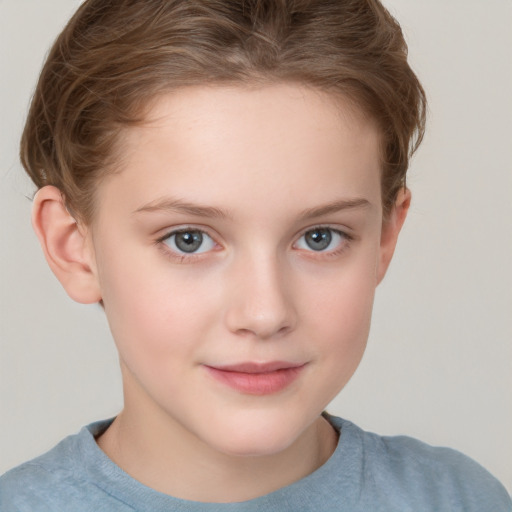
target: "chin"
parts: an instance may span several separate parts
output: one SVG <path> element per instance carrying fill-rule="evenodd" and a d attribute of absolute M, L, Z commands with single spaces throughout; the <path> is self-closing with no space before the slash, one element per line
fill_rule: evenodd
<path fill-rule="evenodd" d="M 287 437 L 280 438 L 275 436 L 271 439 L 267 438 L 249 439 L 245 438 L 241 439 L 226 439 L 225 443 L 214 446 L 216 450 L 231 457 L 259 457 L 272 456 L 283 452 L 293 443 L 294 439 L 291 440 Z"/>
<path fill-rule="evenodd" d="M 211 441 L 210 445 L 218 451 L 230 456 L 241 457 L 270 456 L 283 452 L 293 444 L 301 435 L 307 429 L 308 425 L 294 425 L 290 419 L 277 418 L 273 422 L 266 418 L 247 418 L 246 421 L 233 422 L 228 426 L 220 426 L 212 439 L 213 428 L 209 434 Z"/>

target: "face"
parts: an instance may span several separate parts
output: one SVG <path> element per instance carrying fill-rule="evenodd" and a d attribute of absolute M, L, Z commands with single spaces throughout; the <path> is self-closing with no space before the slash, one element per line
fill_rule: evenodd
<path fill-rule="evenodd" d="M 343 103 L 308 88 L 291 85 L 274 85 L 256 89 L 238 87 L 189 88 L 158 99 L 151 111 L 146 124 L 126 132 L 122 171 L 107 178 L 98 189 L 98 211 L 90 231 L 95 260 L 94 267 L 108 319 L 121 358 L 127 411 L 173 426 L 220 452 L 239 455 L 270 454 L 287 448 L 305 432 L 353 374 L 365 349 L 379 268 L 382 220 L 379 162 L 379 136 L 373 125 Z"/>

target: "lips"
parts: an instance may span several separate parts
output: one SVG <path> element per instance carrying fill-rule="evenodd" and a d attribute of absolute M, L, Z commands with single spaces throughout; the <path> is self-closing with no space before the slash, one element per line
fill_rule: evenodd
<path fill-rule="evenodd" d="M 233 365 L 219 366 L 204 366 L 209 374 L 218 381 L 242 393 L 256 395 L 264 395 L 277 393 L 285 389 L 297 379 L 306 365 L 279 361 L 265 363 L 247 362 Z"/>

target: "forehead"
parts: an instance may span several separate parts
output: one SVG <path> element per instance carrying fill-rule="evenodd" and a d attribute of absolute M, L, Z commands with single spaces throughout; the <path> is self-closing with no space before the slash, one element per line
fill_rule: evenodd
<path fill-rule="evenodd" d="M 249 204 L 265 202 L 290 205 L 284 198 L 292 198 L 304 208 L 329 199 L 326 195 L 353 197 L 370 194 L 373 202 L 380 202 L 380 138 L 376 126 L 347 101 L 307 87 L 287 83 L 261 87 L 190 87 L 161 96 L 152 105 L 143 124 L 126 130 L 122 143 L 123 157 L 120 172 L 109 177 L 98 193 L 105 201 L 108 194 L 123 194 L 127 207 L 137 208 L 165 196 L 184 196 L 189 200 L 249 211 Z"/>

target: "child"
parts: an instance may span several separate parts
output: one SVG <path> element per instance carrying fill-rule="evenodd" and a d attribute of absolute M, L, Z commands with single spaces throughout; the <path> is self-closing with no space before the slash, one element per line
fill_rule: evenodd
<path fill-rule="evenodd" d="M 377 1 L 335 1 L 95 0 L 85 2 L 58 39 L 42 72 L 22 140 L 22 162 L 39 190 L 34 198 L 33 223 L 50 266 L 70 296 L 78 302 L 102 304 L 120 355 L 125 404 L 116 419 L 91 424 L 41 457 L 8 472 L 0 482 L 0 510 L 510 510 L 511 500 L 499 483 L 474 462 L 451 450 L 432 448 L 409 438 L 385 438 L 364 432 L 351 423 L 322 412 L 356 370 L 366 345 L 375 288 L 386 272 L 411 199 L 404 182 L 410 154 L 422 140 L 426 98 L 406 59 L 406 48 L 398 25 Z"/>

